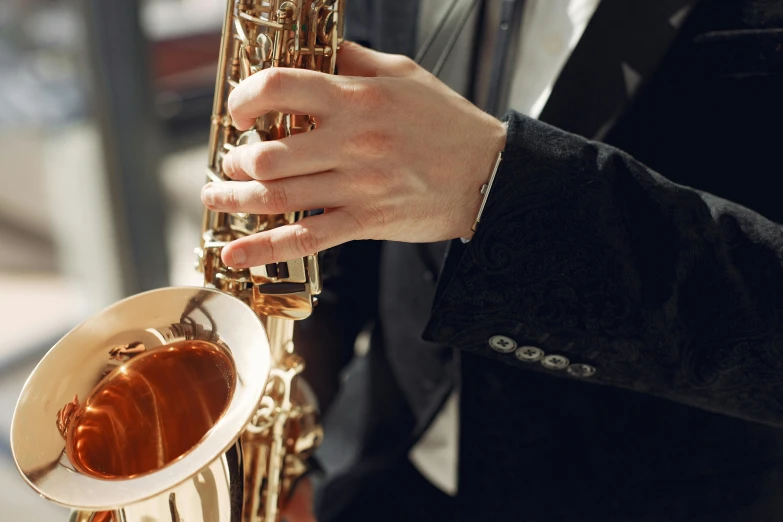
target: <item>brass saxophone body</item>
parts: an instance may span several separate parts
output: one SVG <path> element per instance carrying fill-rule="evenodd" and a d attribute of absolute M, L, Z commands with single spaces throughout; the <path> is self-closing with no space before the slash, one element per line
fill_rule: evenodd
<path fill-rule="evenodd" d="M 49 351 L 26 382 L 16 408 L 11 430 L 12 452 L 22 476 L 42 496 L 72 509 L 72 522 L 279 522 L 281 506 L 295 480 L 306 471 L 306 461 L 323 437 L 314 397 L 300 375 L 305 365 L 293 346 L 294 321 L 309 317 L 321 288 L 317 255 L 248 269 L 232 269 L 221 263 L 220 251 L 231 240 L 292 223 L 304 217 L 304 212 L 269 215 L 228 214 L 205 209 L 197 266 L 204 274 L 204 288 L 166 288 L 138 294 L 115 304 L 76 327 Z M 226 180 L 221 167 L 223 156 L 233 147 L 258 141 L 278 139 L 315 128 L 312 117 L 269 112 L 258 119 L 253 130 L 239 131 L 233 127 L 226 107 L 230 91 L 249 76 L 269 67 L 299 67 L 334 74 L 345 0 L 228 0 L 224 21 L 211 126 L 207 175 L 209 182 Z"/>

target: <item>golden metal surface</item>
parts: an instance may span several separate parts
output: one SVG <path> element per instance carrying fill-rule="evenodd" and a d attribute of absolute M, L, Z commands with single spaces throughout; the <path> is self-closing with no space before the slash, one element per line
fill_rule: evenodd
<path fill-rule="evenodd" d="M 292 223 L 304 217 L 304 212 L 269 215 L 226 214 L 205 209 L 197 267 L 204 275 L 205 289 L 172 288 L 143 293 L 115 304 L 74 329 L 51 349 L 25 384 L 12 423 L 11 444 L 17 466 L 29 484 L 44 497 L 73 509 L 71 522 L 279 522 L 281 504 L 293 483 L 306 469 L 305 462 L 322 438 L 315 397 L 300 376 L 305 363 L 293 350 L 294 321 L 310 316 L 321 286 L 317 255 L 248 269 L 232 269 L 221 263 L 220 252 L 229 241 Z M 253 74 L 270 67 L 298 67 L 334 74 L 345 0 L 228 0 L 223 29 L 210 134 L 207 181 L 219 182 L 227 179 L 221 168 L 223 158 L 233 147 L 313 130 L 312 117 L 271 112 L 259 118 L 253 130 L 239 131 L 232 126 L 226 103 L 231 90 Z"/>
<path fill-rule="evenodd" d="M 40 362 L 24 386 L 14 416 L 11 429 L 11 446 L 17 466 L 30 485 L 44 497 L 63 505 L 84 510 L 109 511 L 148 499 L 189 481 L 232 446 L 249 421 L 255 414 L 271 368 L 270 349 L 262 322 L 254 312 L 237 298 L 214 290 L 194 288 L 167 288 L 139 294 L 117 303 L 79 325 L 55 345 Z M 139 477 L 119 477 L 109 480 L 78 472 L 69 458 L 65 441 L 58 428 L 59 412 L 76 398 L 86 404 L 103 382 L 128 363 L 116 359 L 115 346 L 140 342 L 153 353 L 162 346 L 194 339 L 218 344 L 230 363 L 226 369 L 234 387 L 226 408 L 197 445 L 155 472 Z M 226 390 L 214 390 L 214 370 L 205 372 L 209 382 L 199 382 L 198 377 L 188 380 L 181 372 L 189 363 L 178 363 L 179 370 L 169 374 L 170 386 L 182 387 L 177 393 L 219 394 L 224 399 Z M 158 420 L 146 418 L 148 446 L 165 443 L 167 437 L 154 428 Z M 122 399 L 139 405 L 151 401 L 159 405 L 176 397 L 157 396 L 145 398 L 133 395 Z M 132 455 L 138 448 L 129 446 L 122 450 Z M 184 425 L 179 429 L 193 433 L 189 426 Z M 121 425 L 122 430 L 136 428 L 131 425 Z M 128 404 L 117 401 L 116 408 Z M 173 419 L 163 419 L 162 424 L 170 423 Z"/>
<path fill-rule="evenodd" d="M 273 366 L 270 379 L 259 409 L 241 438 L 245 470 L 245 493 L 241 520 L 276 522 L 279 518 L 279 507 L 293 481 L 305 470 L 304 462 L 322 438 L 315 401 L 305 382 L 298 377 L 305 363 L 293 353 L 293 320 L 306 319 L 312 312 L 315 297 L 322 289 L 316 254 L 276 264 L 239 270 L 226 267 L 220 260 L 221 249 L 231 240 L 292 223 L 304 217 L 304 212 L 257 216 L 216 212 L 205 209 L 201 248 L 197 250 L 199 268 L 204 274 L 205 284 L 236 295 L 248 303 L 265 322 L 269 336 Z M 225 20 L 211 126 L 207 180 L 215 182 L 228 179 L 222 171 L 222 161 L 227 152 L 239 145 L 280 138 L 314 129 L 314 121 L 308 115 L 290 115 L 271 112 L 259 118 L 252 129 L 240 132 L 232 126 L 226 109 L 230 91 L 251 75 L 270 67 L 298 67 L 334 74 L 344 6 L 343 0 L 237 0 L 230 3 Z"/>
<path fill-rule="evenodd" d="M 80 405 L 78 399 L 68 404 L 69 414 L 65 427 L 66 454 L 76 471 L 102 479 L 133 478 L 165 467 L 191 450 L 207 433 L 224 413 L 233 394 L 235 379 L 231 357 L 218 344 L 201 340 L 182 340 L 134 354 L 107 374 Z"/>
<path fill-rule="evenodd" d="M 339 39 L 338 31 L 343 11 L 343 0 L 274 0 L 270 2 L 255 0 L 232 0 L 226 15 L 211 123 L 208 170 L 208 179 L 212 181 L 228 180 L 220 167 L 225 153 L 240 144 L 281 138 L 314 129 L 313 119 L 305 115 L 293 115 L 271 112 L 259 118 L 255 127 L 247 131 L 239 131 L 233 127 L 227 109 L 228 95 L 235 86 L 252 74 L 270 67 L 297 67 L 333 73 Z M 303 217 L 303 211 L 275 215 L 251 216 L 206 210 L 204 214 L 201 248 L 197 251 L 199 269 L 204 273 L 206 285 L 240 296 L 262 316 L 275 316 L 290 319 L 304 319 L 312 312 L 313 298 L 320 290 L 317 262 L 314 255 L 277 264 L 273 267 L 256 267 L 249 269 L 231 269 L 221 263 L 220 254 L 223 247 L 232 240 L 295 222 Z"/>

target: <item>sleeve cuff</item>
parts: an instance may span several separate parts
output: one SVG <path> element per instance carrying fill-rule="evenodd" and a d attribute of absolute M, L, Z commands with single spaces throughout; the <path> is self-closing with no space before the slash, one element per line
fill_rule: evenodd
<path fill-rule="evenodd" d="M 431 316 L 423 334 L 423 339 L 519 364 L 525 361 L 523 352 L 517 356 L 492 347 L 490 340 L 495 336 L 511 337 L 518 347 L 535 347 L 541 349 L 542 357 L 558 355 L 576 366 L 574 370 L 560 373 L 578 377 L 593 376 L 600 349 L 610 354 L 627 349 L 617 344 L 626 335 L 601 335 L 611 330 L 613 334 L 629 333 L 632 328 L 628 298 L 634 291 L 623 281 L 629 281 L 628 267 L 616 261 L 625 254 L 617 237 L 623 237 L 621 211 L 612 188 L 612 169 L 602 168 L 599 163 L 613 160 L 614 149 L 605 150 L 595 143 L 512 111 L 505 116 L 508 127 L 506 147 L 480 223 L 470 243 L 452 241 L 439 280 Z M 551 370 L 563 362 L 555 358 Z M 547 365 L 530 365 L 542 371 Z"/>

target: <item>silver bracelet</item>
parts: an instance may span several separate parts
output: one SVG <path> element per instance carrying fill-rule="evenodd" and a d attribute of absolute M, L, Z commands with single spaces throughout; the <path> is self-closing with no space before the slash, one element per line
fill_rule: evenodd
<path fill-rule="evenodd" d="M 497 173 L 502 159 L 502 151 L 498 153 L 498 156 L 488 182 L 482 185 L 480 192 L 483 197 L 479 210 L 473 225 L 470 230 L 475 233 L 479 224 Z M 461 238 L 462 243 L 468 243 L 472 238 Z"/>

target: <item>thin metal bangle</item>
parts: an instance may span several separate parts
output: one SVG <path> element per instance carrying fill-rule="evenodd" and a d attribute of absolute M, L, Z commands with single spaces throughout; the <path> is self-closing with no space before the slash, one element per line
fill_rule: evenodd
<path fill-rule="evenodd" d="M 479 210 L 473 225 L 470 230 L 475 233 L 477 229 L 492 188 L 502 159 L 502 151 L 499 152 L 490 177 L 488 182 L 482 185 L 480 192 L 483 197 Z M 470 236 L 469 238 L 461 238 L 462 243 L 467 243 L 471 240 Z"/>

